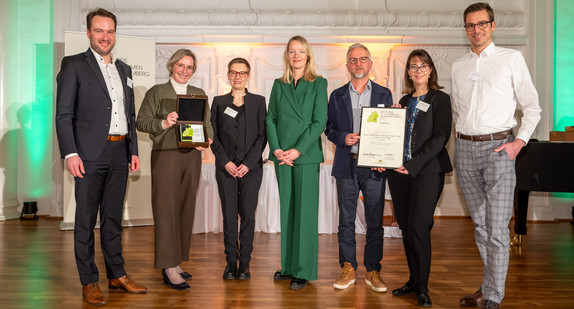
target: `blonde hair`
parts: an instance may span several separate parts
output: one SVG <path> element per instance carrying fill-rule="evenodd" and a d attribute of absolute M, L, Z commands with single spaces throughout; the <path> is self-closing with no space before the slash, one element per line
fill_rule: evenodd
<path fill-rule="evenodd" d="M 180 49 L 175 52 L 174 53 L 167 62 L 166 64 L 166 68 L 167 68 L 169 72 L 169 76 L 171 77 L 173 72 L 173 65 L 184 57 L 188 56 L 192 58 L 193 62 L 193 72 L 191 73 L 195 73 L 197 67 L 195 54 L 190 50 L 188 49 Z"/>
<path fill-rule="evenodd" d="M 297 41 L 302 45 L 305 52 L 308 58 L 305 67 L 303 78 L 304 80 L 312 82 L 319 76 L 316 71 L 316 67 L 312 51 L 308 42 L 304 37 L 298 35 L 291 38 L 288 42 L 285 49 L 283 56 L 283 63 L 284 71 L 283 75 L 280 80 L 284 83 L 290 84 L 293 78 L 293 72 L 291 67 L 289 63 L 289 47 L 292 41 Z"/>

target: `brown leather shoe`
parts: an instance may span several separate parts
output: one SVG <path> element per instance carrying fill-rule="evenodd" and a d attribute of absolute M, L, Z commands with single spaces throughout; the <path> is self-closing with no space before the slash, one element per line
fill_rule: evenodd
<path fill-rule="evenodd" d="M 460 303 L 465 306 L 483 306 L 486 302 L 486 301 L 483 297 L 481 290 L 482 289 L 478 289 L 474 294 L 465 296 L 466 297 L 461 298 Z"/>
<path fill-rule="evenodd" d="M 102 305 L 106 304 L 106 301 L 104 296 L 100 289 L 98 283 L 94 283 L 83 286 L 82 287 L 83 300 L 90 304 L 97 305 Z"/>
<path fill-rule="evenodd" d="M 356 272 L 352 265 L 348 262 L 344 262 L 344 264 L 341 276 L 337 279 L 333 285 L 334 288 L 339 289 L 344 289 L 348 288 L 351 284 L 355 284 L 356 282 Z"/>
<path fill-rule="evenodd" d="M 379 271 L 374 270 L 367 273 L 366 278 L 365 280 L 367 285 L 371 287 L 371 289 L 377 292 L 385 292 L 387 291 L 387 287 L 380 275 Z"/>
<path fill-rule="evenodd" d="M 143 286 L 139 285 L 127 275 L 124 275 L 123 277 L 116 279 L 109 279 L 109 289 L 115 290 L 122 289 L 128 292 L 133 293 L 145 293 L 147 290 L 147 288 Z"/>

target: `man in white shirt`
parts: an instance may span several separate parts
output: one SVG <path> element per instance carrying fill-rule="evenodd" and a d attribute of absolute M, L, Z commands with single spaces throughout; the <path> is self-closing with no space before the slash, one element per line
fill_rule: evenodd
<path fill-rule="evenodd" d="M 90 47 L 86 52 L 64 58 L 57 79 L 56 128 L 61 155 L 65 160 L 66 167 L 75 180 L 75 190 L 76 208 L 74 230 L 74 249 L 84 300 L 91 304 L 101 305 L 107 303 L 98 285 L 99 273 L 94 258 L 94 229 L 99 211 L 101 246 L 105 261 L 106 271 L 110 290 L 123 290 L 133 293 L 144 293 L 148 289 L 137 284 L 125 273 L 121 242 L 123 205 L 125 196 L 128 171 L 134 172 L 139 169 L 139 164 L 132 76 L 130 67 L 114 57 L 111 52 L 115 43 L 116 19 L 115 15 L 103 9 L 96 9 L 87 15 L 87 35 L 90 41 Z"/>
<path fill-rule="evenodd" d="M 492 42 L 492 34 L 496 27 L 493 9 L 486 3 L 476 3 L 469 6 L 464 12 L 465 29 L 471 45 L 470 52 L 453 63 L 452 74 L 453 118 L 456 130 L 455 158 L 457 167 L 457 175 L 475 226 L 475 238 L 483 263 L 484 272 L 482 285 L 477 292 L 461 299 L 461 305 L 484 305 L 490 308 L 498 308 L 504 297 L 505 282 L 509 260 L 509 234 L 508 225 L 512 215 L 514 190 L 516 182 L 514 159 L 532 135 L 540 118 L 541 110 L 539 106 L 537 92 L 532 82 L 524 59 L 519 51 L 498 47 Z M 511 129 L 518 124 L 514 116 L 518 103 L 522 108 L 521 125 L 515 138 Z"/>

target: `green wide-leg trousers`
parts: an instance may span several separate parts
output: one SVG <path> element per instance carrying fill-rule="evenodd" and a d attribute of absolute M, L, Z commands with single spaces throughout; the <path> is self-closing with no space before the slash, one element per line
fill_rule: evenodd
<path fill-rule="evenodd" d="M 300 279 L 317 280 L 318 264 L 318 213 L 319 191 L 319 163 L 289 166 L 275 163 L 275 169 L 278 183 L 280 199 L 281 231 L 281 263 L 283 275 L 291 275 Z"/>

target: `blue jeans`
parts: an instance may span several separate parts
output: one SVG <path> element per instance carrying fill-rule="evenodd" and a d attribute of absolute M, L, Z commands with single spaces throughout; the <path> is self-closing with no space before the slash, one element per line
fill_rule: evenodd
<path fill-rule="evenodd" d="M 360 168 L 356 167 L 356 160 L 351 159 L 355 165 L 352 179 L 337 178 L 336 183 L 338 196 L 339 214 L 338 239 L 339 247 L 339 262 L 342 267 L 345 262 L 350 262 L 355 270 L 358 266 L 356 258 L 355 223 L 357 203 L 359 196 L 359 189 L 363 194 L 364 199 L 365 217 L 367 226 L 366 241 L 364 252 L 364 263 L 367 271 L 380 271 L 383 252 L 383 236 L 382 219 L 384 207 L 385 191 L 385 182 L 386 176 L 382 178 L 370 178 L 371 172 L 370 168 Z"/>

